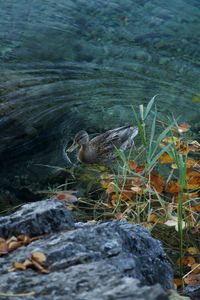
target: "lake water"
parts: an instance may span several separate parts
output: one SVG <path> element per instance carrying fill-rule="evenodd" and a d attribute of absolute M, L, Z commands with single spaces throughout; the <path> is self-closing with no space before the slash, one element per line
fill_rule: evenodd
<path fill-rule="evenodd" d="M 34 182 L 45 178 L 48 172 L 34 167 L 36 164 L 65 165 L 62 155 L 62 139 L 69 141 L 79 129 L 86 129 L 92 134 L 115 127 L 134 122 L 131 106 L 137 108 L 140 103 L 146 104 L 155 94 L 160 94 L 157 98 L 157 108 L 161 115 L 173 115 L 183 121 L 191 124 L 193 135 L 198 139 L 200 124 L 199 116 L 200 110 L 200 55 L 200 0 L 89 0 L 48 0 L 44 1 L 16 0 L 0 1 L 0 136 L 1 142 L 0 147 L 2 179 L 2 185 L 7 190 L 11 187 L 17 188 L 28 185 L 30 176 Z"/>

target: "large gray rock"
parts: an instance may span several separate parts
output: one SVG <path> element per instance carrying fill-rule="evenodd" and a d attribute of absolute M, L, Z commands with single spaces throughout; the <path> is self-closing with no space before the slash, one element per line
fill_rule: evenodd
<path fill-rule="evenodd" d="M 10 222 L 8 221 L 9 217 L 4 217 L 0 219 L 1 228 L 5 228 L 0 233 L 6 233 L 6 236 L 16 233 L 16 225 L 12 226 L 14 221 L 17 225 L 17 217 L 20 225 L 17 232 L 24 228 L 22 224 L 26 224 L 25 228 L 29 228 L 29 235 L 45 233 L 52 233 L 47 235 L 41 240 L 34 241 L 26 247 L 22 247 L 4 257 L 0 257 L 0 265 L 1 287 L 0 292 L 24 293 L 34 291 L 35 295 L 27 299 L 73 299 L 77 300 L 90 299 L 103 299 L 108 300 L 112 299 L 149 300 L 154 299 L 163 300 L 168 299 L 167 293 L 163 290 L 172 288 L 172 270 L 161 245 L 160 242 L 152 238 L 149 234 L 147 230 L 138 225 L 132 225 L 125 221 L 114 221 L 103 223 L 87 223 L 89 224 L 77 223 L 73 229 L 73 222 L 70 223 L 68 219 L 68 212 L 64 213 L 65 208 L 63 204 L 52 200 L 46 200 L 34 204 L 26 205 L 17 212 L 10 216 Z M 46 267 L 49 269 L 50 273 L 46 275 L 41 275 L 32 270 L 7 272 L 15 260 L 21 262 L 32 255 L 30 254 L 35 251 L 41 251 L 46 254 L 47 258 Z M 39 222 L 37 227 L 35 224 L 38 219 L 39 211 L 43 211 L 42 216 L 47 221 Z M 53 218 L 60 217 L 59 222 L 56 228 L 48 223 L 57 224 Z M 44 225 L 44 229 L 39 227 Z M 33 225 L 33 233 L 31 230 Z"/>
<path fill-rule="evenodd" d="M 33 236 L 46 234 L 66 229 L 72 229 L 74 225 L 74 222 L 72 217 L 68 210 L 66 210 L 62 203 L 58 201 L 50 200 L 43 200 L 43 201 L 27 204 L 21 207 L 22 208 L 9 216 L 1 217 L 0 220 L 0 236 L 7 238 L 13 235 L 25 234 L 31 237 Z"/>

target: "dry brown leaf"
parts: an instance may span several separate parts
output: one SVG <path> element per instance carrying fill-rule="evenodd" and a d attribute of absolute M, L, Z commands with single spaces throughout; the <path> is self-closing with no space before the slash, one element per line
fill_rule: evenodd
<path fill-rule="evenodd" d="M 55 195 L 55 196 L 57 199 L 57 200 L 69 202 L 70 203 L 74 203 L 78 201 L 78 200 L 76 196 L 72 194 L 75 191 L 60 191 L 62 192 L 57 192 Z"/>
<path fill-rule="evenodd" d="M 166 182 L 162 176 L 163 175 L 159 175 L 161 174 L 155 172 L 151 172 L 150 175 L 150 183 L 155 189 L 158 193 L 159 193 L 163 192 L 164 188 L 165 190 Z"/>
<path fill-rule="evenodd" d="M 13 266 L 16 270 L 25 270 L 26 268 L 27 267 L 23 265 L 25 264 L 19 262 L 15 262 L 14 261 Z"/>
<path fill-rule="evenodd" d="M 198 263 L 196 263 L 192 265 L 191 268 L 192 273 L 197 274 L 199 274 L 200 272 L 200 264 Z"/>
<path fill-rule="evenodd" d="M 31 259 L 36 261 L 37 262 L 41 264 L 44 264 L 45 263 L 47 259 L 45 254 L 39 251 L 35 251 L 37 252 L 33 252 L 31 256 Z"/>
<path fill-rule="evenodd" d="M 116 186 L 114 182 L 110 182 L 108 186 L 107 185 L 106 193 L 108 194 L 115 193 L 116 189 Z"/>
<path fill-rule="evenodd" d="M 0 255 L 4 255 L 8 253 L 8 249 L 6 241 L 4 238 L 0 238 Z"/>
<path fill-rule="evenodd" d="M 130 160 L 128 161 L 128 165 L 130 169 L 131 170 L 136 171 L 137 166 L 138 166 L 136 162 L 132 160 Z"/>
<path fill-rule="evenodd" d="M 7 244 L 14 241 L 18 241 L 18 239 L 14 236 L 13 236 L 6 241 L 7 243 Z"/>
<path fill-rule="evenodd" d="M 194 159 L 188 159 L 186 162 L 186 167 L 189 169 L 193 168 L 197 169 L 195 168 L 200 168 L 200 161 L 198 161 Z M 178 169 L 178 167 L 175 163 L 170 166 L 174 169 Z"/>
<path fill-rule="evenodd" d="M 17 237 L 18 241 L 21 241 L 23 245 L 27 245 L 31 243 L 31 240 L 29 236 L 25 235 L 21 235 Z"/>
<path fill-rule="evenodd" d="M 163 224 L 164 222 L 164 220 L 158 217 L 156 214 L 152 213 L 150 214 L 149 215 L 147 221 L 153 223 L 159 224 Z"/>
<path fill-rule="evenodd" d="M 144 193 L 144 189 L 141 187 L 137 186 L 133 186 L 132 188 L 131 186 L 131 189 L 134 193 L 142 195 Z"/>
<path fill-rule="evenodd" d="M 191 189 L 200 188 L 200 172 L 196 171 L 197 170 L 188 169 L 186 172 L 186 176 L 188 184 L 188 189 Z"/>
<path fill-rule="evenodd" d="M 32 265 L 35 269 L 41 273 L 45 274 L 49 273 L 49 270 L 48 270 L 41 265 L 40 263 L 33 259 L 30 259 L 32 263 Z"/>
<path fill-rule="evenodd" d="M 195 140 L 193 141 L 188 143 L 189 150 L 192 152 L 198 152 L 200 149 L 200 144 Z"/>
<path fill-rule="evenodd" d="M 129 190 L 126 190 L 122 191 L 122 192 L 120 196 L 121 199 L 125 201 L 126 200 L 130 200 L 134 197 L 135 193 L 133 191 Z"/>
<path fill-rule="evenodd" d="M 8 243 L 8 251 L 13 251 L 17 249 L 23 245 L 24 244 L 20 241 L 12 241 Z"/>
<path fill-rule="evenodd" d="M 177 264 L 180 264 L 184 266 L 188 266 L 190 267 L 194 264 L 196 263 L 195 258 L 191 256 L 185 256 L 180 259 L 178 259 Z"/>
<path fill-rule="evenodd" d="M 179 278 L 174 278 L 174 283 L 176 286 L 177 287 L 181 287 L 183 284 L 183 280 Z"/>
<path fill-rule="evenodd" d="M 27 268 L 32 266 L 33 265 L 31 260 L 27 259 L 23 262 L 23 265 Z"/>
<path fill-rule="evenodd" d="M 200 284 L 200 274 L 196 274 L 192 273 L 190 274 L 184 278 L 184 282 L 188 285 L 193 285 L 191 286 L 195 285 Z"/>
<path fill-rule="evenodd" d="M 181 196 L 181 201 L 184 202 L 188 202 L 186 201 L 198 198 L 198 192 L 192 192 L 188 193 L 182 193 Z M 179 202 L 179 195 L 175 195 L 174 202 L 177 203 Z M 199 208 L 200 210 L 200 206 L 199 204 Z"/>
<path fill-rule="evenodd" d="M 159 161 L 159 163 L 162 164 L 168 164 L 174 162 L 174 159 L 166 152 L 165 152 L 160 156 Z"/>
<path fill-rule="evenodd" d="M 194 206 L 193 205 L 191 209 L 193 210 L 191 211 L 195 211 L 200 212 L 200 205 L 195 205 Z"/>
<path fill-rule="evenodd" d="M 126 219 L 123 213 L 115 213 L 114 215 L 114 219 L 119 220 L 126 220 Z"/>
<path fill-rule="evenodd" d="M 199 249 L 195 247 L 189 247 L 186 249 L 187 253 L 188 253 L 192 255 L 198 254 L 199 253 Z"/>

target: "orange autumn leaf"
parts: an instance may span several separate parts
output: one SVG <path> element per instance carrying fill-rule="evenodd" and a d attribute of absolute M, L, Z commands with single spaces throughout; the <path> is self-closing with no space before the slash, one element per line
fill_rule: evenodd
<path fill-rule="evenodd" d="M 195 262 L 196 264 L 195 258 L 191 256 L 185 256 L 180 259 L 178 259 L 177 263 L 182 265 L 185 266 L 189 266 L 191 267 Z"/>
<path fill-rule="evenodd" d="M 123 200 L 131 200 L 133 198 L 134 194 L 134 192 L 130 190 L 125 190 L 124 192 L 123 190 L 120 196 L 122 197 L 119 197 Z"/>
<path fill-rule="evenodd" d="M 151 172 L 150 177 L 150 183 L 155 189 L 158 193 L 164 192 L 163 191 L 166 185 L 166 182 L 162 176 L 163 175 L 158 174 L 160 173 Z"/>
<path fill-rule="evenodd" d="M 177 287 L 181 287 L 183 283 L 183 280 L 178 278 L 174 278 L 174 283 L 176 286 Z"/>
<path fill-rule="evenodd" d="M 56 198 L 59 200 L 65 200 L 65 195 L 63 194 L 59 194 L 55 196 L 57 197 Z"/>
<path fill-rule="evenodd" d="M 179 181 L 175 181 L 177 182 L 173 182 L 168 185 L 166 191 L 170 193 L 176 193 L 180 192 L 180 185 Z"/>
<path fill-rule="evenodd" d="M 138 166 L 136 162 L 132 160 L 129 160 L 128 163 L 128 165 L 130 169 L 135 171 L 137 167 Z"/>
<path fill-rule="evenodd" d="M 156 214 L 152 213 L 148 216 L 148 217 L 147 221 L 153 223 L 160 224 L 164 224 L 164 220 L 158 217 Z"/>
<path fill-rule="evenodd" d="M 198 192 L 189 192 L 187 193 L 183 193 L 181 194 L 181 198 L 182 202 L 187 202 L 185 201 L 191 200 L 197 198 L 198 198 Z M 178 203 L 179 199 L 179 195 L 175 195 L 175 199 L 174 197 L 175 203 Z"/>
<path fill-rule="evenodd" d="M 200 205 L 195 205 L 194 206 L 193 205 L 191 209 L 193 210 L 191 211 L 195 211 L 200 212 Z"/>
<path fill-rule="evenodd" d="M 200 188 L 200 172 L 196 171 L 197 170 L 188 169 L 186 172 L 186 176 L 188 183 L 188 189 L 191 189 Z"/>
<path fill-rule="evenodd" d="M 130 170 L 135 171 L 137 173 L 142 173 L 144 171 L 145 167 L 144 165 L 137 165 L 137 163 L 135 161 L 131 160 L 129 160 L 128 163 Z"/>
<path fill-rule="evenodd" d="M 115 183 L 114 182 L 110 182 L 106 190 L 107 194 L 110 194 L 115 192 L 116 190 Z"/>

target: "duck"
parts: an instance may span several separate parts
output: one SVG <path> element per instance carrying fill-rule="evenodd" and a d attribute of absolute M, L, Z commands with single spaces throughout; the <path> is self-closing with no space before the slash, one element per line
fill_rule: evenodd
<path fill-rule="evenodd" d="M 78 158 L 80 162 L 92 164 L 97 164 L 106 162 L 117 157 L 117 153 L 116 149 L 120 149 L 120 150 L 124 151 L 134 145 L 134 137 L 138 134 L 138 127 L 134 126 L 124 126 L 115 128 L 98 135 L 90 140 L 89 135 L 86 130 L 81 130 L 75 135 L 73 143 L 65 152 L 72 152 L 78 145 L 79 147 Z"/>

